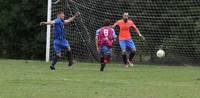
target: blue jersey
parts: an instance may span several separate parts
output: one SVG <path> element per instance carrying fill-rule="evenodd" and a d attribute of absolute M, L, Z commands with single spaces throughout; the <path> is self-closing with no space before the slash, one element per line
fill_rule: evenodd
<path fill-rule="evenodd" d="M 64 25 L 64 20 L 60 19 L 61 18 L 57 18 L 53 21 L 55 21 L 54 26 L 54 39 L 62 40 L 65 39 Z"/>

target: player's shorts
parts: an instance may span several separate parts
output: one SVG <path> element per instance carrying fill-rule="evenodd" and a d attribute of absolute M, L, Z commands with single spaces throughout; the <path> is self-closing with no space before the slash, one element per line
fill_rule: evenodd
<path fill-rule="evenodd" d="M 106 46 L 102 46 L 100 50 L 102 56 L 109 55 L 111 55 L 112 51 L 112 49 L 110 47 Z"/>
<path fill-rule="evenodd" d="M 57 54 L 61 52 L 63 48 L 64 49 L 69 48 L 70 47 L 69 43 L 66 39 L 62 40 L 55 39 L 53 43 L 54 43 L 54 50 L 56 53 Z"/>
<path fill-rule="evenodd" d="M 120 47 L 122 50 L 128 48 L 135 49 L 136 48 L 134 42 L 130 39 L 126 40 L 121 40 L 119 41 Z"/>

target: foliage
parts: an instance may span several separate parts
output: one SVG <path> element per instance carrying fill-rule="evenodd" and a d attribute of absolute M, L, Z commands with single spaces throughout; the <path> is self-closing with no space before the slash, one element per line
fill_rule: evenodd
<path fill-rule="evenodd" d="M 46 15 L 46 3 L 42 0 L 1 0 L 0 3 L 0 10 L 1 8 L 0 15 L 0 20 L 1 18 L 0 25 L 0 35 L 1 33 L 0 40 L 0 48 L 1 46 L 0 52 L 1 50 L 0 56 L 2 57 L 13 58 L 34 59 L 44 59 L 45 47 L 45 34 L 40 34 L 45 32 L 44 31 L 40 26 L 39 28 L 39 22 L 45 19 Z"/>

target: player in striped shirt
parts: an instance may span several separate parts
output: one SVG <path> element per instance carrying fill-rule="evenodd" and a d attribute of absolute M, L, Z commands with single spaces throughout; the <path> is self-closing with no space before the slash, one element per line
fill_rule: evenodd
<path fill-rule="evenodd" d="M 107 62 L 108 64 L 111 58 L 112 50 L 112 46 L 113 42 L 117 37 L 114 30 L 110 25 L 110 20 L 108 19 L 107 18 L 104 22 L 104 23 L 103 27 L 102 27 L 96 31 L 96 45 L 97 51 L 101 53 L 101 57 L 100 60 L 101 66 L 100 71 L 103 71 L 105 66 L 106 66 Z"/>

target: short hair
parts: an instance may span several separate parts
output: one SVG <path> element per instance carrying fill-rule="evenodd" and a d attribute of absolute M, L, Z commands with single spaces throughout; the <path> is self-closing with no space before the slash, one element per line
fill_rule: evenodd
<path fill-rule="evenodd" d="M 129 13 L 128 11 L 124 11 L 123 14 L 124 15 L 126 13 L 130 14 Z"/>
<path fill-rule="evenodd" d="M 104 26 L 109 26 L 110 24 L 110 20 L 109 19 L 105 19 L 103 25 Z"/>
<path fill-rule="evenodd" d="M 64 11 L 59 11 L 57 14 L 57 15 L 64 14 Z"/>
<path fill-rule="evenodd" d="M 124 11 L 123 13 L 130 13 L 128 11 Z"/>

